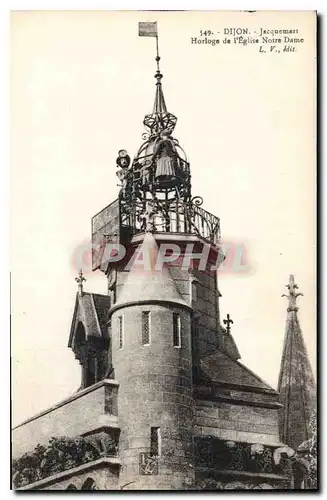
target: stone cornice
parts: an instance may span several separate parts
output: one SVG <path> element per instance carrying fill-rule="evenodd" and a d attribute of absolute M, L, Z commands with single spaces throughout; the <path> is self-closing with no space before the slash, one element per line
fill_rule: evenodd
<path fill-rule="evenodd" d="M 228 403 L 235 405 L 249 406 L 256 407 L 275 409 L 280 409 L 283 405 L 277 402 L 271 402 L 253 401 L 240 398 L 236 397 L 230 397 L 222 395 L 206 394 L 201 394 L 197 393 L 194 398 L 198 400 L 211 401 L 216 401 Z"/>
<path fill-rule="evenodd" d="M 174 307 L 181 308 L 185 309 L 191 312 L 193 311 L 192 307 L 188 304 L 171 300 L 158 300 L 154 298 L 152 299 L 153 298 L 145 300 L 132 301 L 121 304 L 115 304 L 110 310 L 108 314 L 111 318 L 112 313 L 120 309 L 127 308 L 133 306 L 138 306 L 146 304 L 149 305 L 160 305 L 165 306 L 169 305 Z"/>
<path fill-rule="evenodd" d="M 234 384 L 229 382 L 225 382 L 209 381 L 204 387 L 210 387 L 214 389 L 218 389 L 220 388 L 225 389 L 229 389 L 234 391 L 245 392 L 253 393 L 264 394 L 268 396 L 273 396 L 278 397 L 279 393 L 273 389 L 270 389 L 261 387 L 246 385 Z M 194 387 L 200 389 L 205 385 L 197 382 Z"/>

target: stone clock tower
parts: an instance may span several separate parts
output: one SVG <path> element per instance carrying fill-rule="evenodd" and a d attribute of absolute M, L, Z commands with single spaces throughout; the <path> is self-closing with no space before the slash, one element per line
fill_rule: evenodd
<path fill-rule="evenodd" d="M 153 111 L 144 118 L 145 133 L 142 137 L 143 141 L 132 163 L 126 150 L 119 151 L 117 161 L 117 174 L 121 184 L 119 199 L 93 218 L 94 269 L 100 268 L 108 277 L 108 291 L 111 301 L 108 322 L 112 364 L 114 368 L 114 377 L 119 381 L 120 455 L 124 463 L 120 477 L 120 482 L 138 485 L 145 489 L 184 489 L 194 485 L 193 405 L 193 377 L 198 373 L 201 354 L 207 354 L 223 346 L 226 335 L 219 326 L 219 293 L 217 285 L 217 262 L 219 258 L 220 225 L 218 218 L 203 209 L 201 197 L 192 198 L 190 166 L 185 153 L 174 135 L 177 118 L 167 110 L 162 87 L 162 76 L 157 55 L 156 89 Z M 110 259 L 110 250 L 114 242 L 124 246 L 123 257 Z M 237 349 L 225 342 L 232 356 L 238 357 Z M 141 263 L 136 259 L 135 254 L 141 256 Z"/>

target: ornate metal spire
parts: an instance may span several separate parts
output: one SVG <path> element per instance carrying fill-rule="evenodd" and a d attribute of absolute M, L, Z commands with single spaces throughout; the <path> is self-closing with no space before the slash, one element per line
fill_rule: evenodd
<path fill-rule="evenodd" d="M 198 196 L 192 197 L 190 165 L 186 155 L 179 142 L 172 134 L 177 118 L 167 111 L 161 83 L 163 75 L 160 70 L 160 60 L 158 44 L 157 22 L 139 22 L 139 36 L 156 37 L 156 91 L 153 112 L 145 116 L 144 122 L 147 132 L 142 135 L 143 141 L 132 161 L 130 156 L 125 149 L 119 150 L 116 162 L 119 169 L 117 173 L 120 183 L 119 199 L 93 219 L 93 240 L 100 244 L 101 251 L 94 261 L 94 270 L 103 259 L 106 240 L 106 235 L 116 238 L 115 242 L 121 238 L 128 240 L 136 233 L 152 233 L 156 232 L 196 234 L 216 245 L 220 243 L 220 223 L 219 218 L 201 208 L 203 200 Z"/>
<path fill-rule="evenodd" d="M 153 110 L 153 114 L 163 113 L 167 113 L 167 109 L 165 101 L 162 87 L 161 80 L 163 76 L 161 72 L 160 71 L 159 61 L 160 61 L 158 41 L 158 36 L 156 36 L 156 47 L 157 53 L 156 58 L 157 66 L 157 70 L 155 74 L 155 77 L 157 81 L 156 84 L 156 89 L 155 100 Z"/>
<path fill-rule="evenodd" d="M 75 279 L 75 280 L 78 284 L 78 293 L 81 295 L 83 295 L 83 282 L 87 280 L 86 279 L 83 275 L 83 272 L 81 268 L 78 275 Z"/>
<path fill-rule="evenodd" d="M 157 22 L 151 23 L 139 23 L 139 36 L 148 36 L 156 38 L 156 58 L 157 70 L 155 74 L 156 82 L 156 89 L 154 105 L 152 113 L 145 116 L 143 123 L 148 132 L 152 135 L 157 135 L 163 130 L 167 129 L 171 132 L 174 130 L 177 120 L 176 116 L 168 112 L 163 92 L 161 80 L 162 80 L 163 76 L 160 70 L 159 62 L 160 62 L 158 38 Z"/>
<path fill-rule="evenodd" d="M 289 304 L 287 310 L 289 312 L 294 311 L 298 311 L 298 308 L 296 304 L 296 301 L 299 296 L 303 296 L 303 294 L 295 291 L 299 288 L 298 287 L 297 283 L 296 285 L 294 279 L 294 275 L 290 275 L 289 282 L 289 284 L 285 286 L 289 291 L 289 295 L 285 294 L 282 295 L 282 297 L 285 297 L 289 299 Z"/>

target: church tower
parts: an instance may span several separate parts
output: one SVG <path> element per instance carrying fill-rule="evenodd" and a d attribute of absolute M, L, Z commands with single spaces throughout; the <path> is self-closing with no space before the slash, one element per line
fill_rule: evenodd
<path fill-rule="evenodd" d="M 191 307 L 180 295 L 167 267 L 155 270 L 158 254 L 158 246 L 152 233 L 148 232 L 144 236 L 141 248 L 143 254 L 148 253 L 150 265 L 148 269 L 133 267 L 130 271 L 111 310 L 112 354 L 115 376 L 120 384 L 118 408 L 121 432 L 120 441 L 120 455 L 124 465 L 121 472 L 120 480 L 121 484 L 135 482 L 136 488 L 151 489 L 186 489 L 194 483 L 193 430 L 192 342 L 191 335 Z"/>
<path fill-rule="evenodd" d="M 315 408 L 316 390 L 315 382 L 299 322 L 297 300 L 303 294 L 298 291 L 298 286 L 295 282 L 293 275 L 290 275 L 288 287 L 288 295 L 282 295 L 288 299 L 286 330 L 281 363 L 278 386 L 278 390 L 280 394 L 280 401 L 283 406 L 280 410 L 279 415 L 280 437 L 281 441 L 296 450 L 300 444 L 306 441 L 311 437 L 309 421 Z"/>
<path fill-rule="evenodd" d="M 222 328 L 220 336 L 217 272 L 220 256 L 220 220 L 203 209 L 201 197 L 192 197 L 190 167 L 186 154 L 173 134 L 178 118 L 167 110 L 162 85 L 162 74 L 159 67 L 158 38 L 157 44 L 155 100 L 152 113 L 146 115 L 143 122 L 146 130 L 142 137 L 143 141 L 133 160 L 125 149 L 118 151 L 117 172 L 121 185 L 118 199 L 93 218 L 94 269 L 99 269 L 107 275 L 110 306 L 108 324 L 114 378 L 119 380 L 118 411 L 121 429 L 119 451 L 123 464 L 120 475 L 120 484 L 130 484 L 130 488 L 155 489 L 186 489 L 194 484 L 193 418 L 193 379 L 197 374 L 201 355 L 209 354 L 225 343 L 233 356 L 233 342 L 228 343 L 229 333 Z"/>

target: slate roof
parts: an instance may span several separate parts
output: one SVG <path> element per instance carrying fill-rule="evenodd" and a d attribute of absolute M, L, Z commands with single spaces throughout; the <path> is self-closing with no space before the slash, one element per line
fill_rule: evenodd
<path fill-rule="evenodd" d="M 216 352 L 205 357 L 200 361 L 201 377 L 203 379 L 208 383 L 212 382 L 216 384 L 230 384 L 247 388 L 251 388 L 255 391 L 257 389 L 275 393 L 276 395 L 276 391 L 259 377 L 241 363 L 231 358 L 220 351 L 216 351 Z"/>

